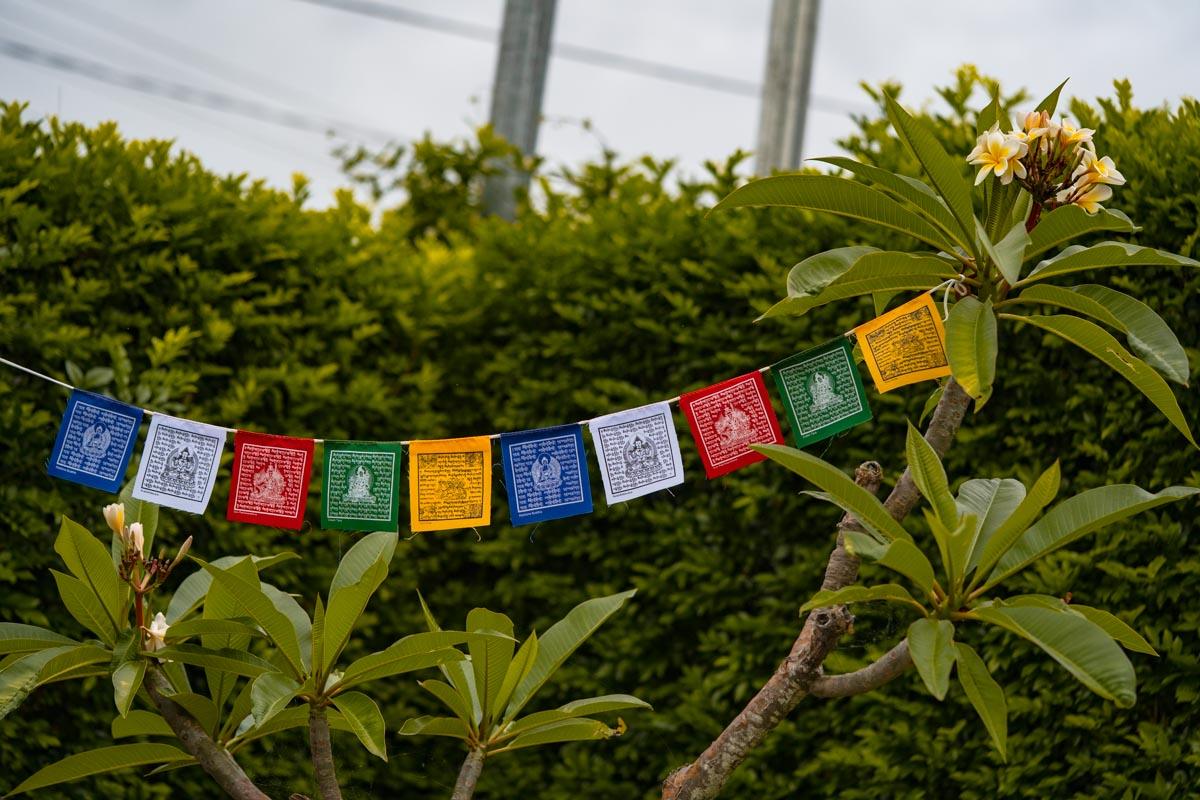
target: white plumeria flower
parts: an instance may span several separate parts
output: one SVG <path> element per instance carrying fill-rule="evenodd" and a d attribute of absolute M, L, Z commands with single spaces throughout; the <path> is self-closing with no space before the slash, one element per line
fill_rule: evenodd
<path fill-rule="evenodd" d="M 1082 208 L 1089 214 L 1094 214 L 1103 208 L 1100 204 L 1112 198 L 1113 192 L 1110 186 L 1102 184 L 1093 184 L 1087 190 L 1070 201 L 1074 204 Z M 1065 190 L 1056 195 L 1059 202 L 1066 202 L 1072 193 L 1078 190 L 1074 188 Z"/>
<path fill-rule="evenodd" d="M 975 182 L 978 186 L 990 173 L 996 175 L 1005 186 L 1012 181 L 1014 174 L 1023 179 L 1026 175 L 1025 166 L 1018 160 L 1028 152 L 1028 144 L 999 131 L 998 126 L 994 127 L 980 136 L 975 147 L 967 157 L 969 163 L 980 166 Z"/>
<path fill-rule="evenodd" d="M 1125 179 L 1117 168 L 1112 158 L 1108 156 L 1098 158 L 1094 151 L 1084 149 L 1080 164 L 1072 174 L 1072 178 L 1078 186 L 1087 183 L 1117 185 L 1124 185 Z"/>
<path fill-rule="evenodd" d="M 143 553 L 144 549 L 144 533 L 142 524 L 138 522 L 130 524 L 129 531 L 129 546 L 137 553 L 139 557 L 144 557 Z"/>
<path fill-rule="evenodd" d="M 148 629 L 148 634 L 147 649 L 151 651 L 157 651 L 166 648 L 165 637 L 170 626 L 168 624 L 163 613 L 159 612 L 155 616 Z"/>
<path fill-rule="evenodd" d="M 1082 128 L 1078 128 L 1068 121 L 1064 120 L 1059 128 L 1058 134 L 1063 145 L 1070 145 L 1091 144 L 1095 129 Z"/>
<path fill-rule="evenodd" d="M 124 507 L 123 503 L 115 503 L 104 506 L 103 510 L 103 514 L 107 524 L 114 533 L 123 538 L 125 534 L 124 529 Z"/>

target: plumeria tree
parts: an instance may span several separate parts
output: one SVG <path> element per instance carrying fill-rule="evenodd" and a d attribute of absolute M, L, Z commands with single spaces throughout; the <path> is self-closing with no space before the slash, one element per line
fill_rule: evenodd
<path fill-rule="evenodd" d="M 953 665 L 1000 749 L 1004 749 L 998 723 L 1004 695 L 986 679 L 981 657 L 953 640 L 961 622 L 995 623 L 1038 643 L 1089 687 L 1122 703 L 1133 701 L 1133 669 L 1110 641 L 1145 649 L 1115 618 L 1039 596 L 998 600 L 986 594 L 1002 581 L 1053 550 L 1134 510 L 1193 494 L 1177 486 L 1152 495 L 1136 487 L 1108 487 L 1067 500 L 1035 524 L 1034 519 L 1058 486 L 1053 472 L 1028 490 L 1009 479 L 963 483 L 956 498 L 936 475 L 972 401 L 980 410 L 997 389 L 997 357 L 1003 338 L 1032 327 L 1059 337 L 1110 368 L 1136 388 L 1195 447 L 1195 438 L 1168 381 L 1187 387 L 1190 366 L 1180 341 L 1158 314 L 1136 297 L 1101 284 L 1058 285 L 1060 279 L 1086 271 L 1156 267 L 1192 269 L 1200 261 L 1117 239 L 1084 246 L 1072 241 L 1096 233 L 1136 234 L 1139 229 L 1125 214 L 1104 206 L 1126 180 L 1112 159 L 1097 150 L 1097 132 L 1056 116 L 1061 84 L 1014 125 L 997 94 L 977 115 L 975 147 L 968 153 L 950 154 L 926 126 L 885 93 L 883 102 L 894 133 L 924 173 L 924 181 L 841 156 L 816 160 L 844 170 L 849 177 L 808 172 L 755 179 L 721 199 L 715 209 L 776 206 L 834 214 L 874 225 L 885 235 L 904 234 L 920 249 L 899 251 L 854 244 L 807 256 L 790 271 L 786 296 L 763 316 L 798 315 L 835 301 L 870 296 L 880 311 L 898 294 L 951 284 L 956 298 L 946 320 L 947 354 L 953 376 L 933 390 L 926 407 L 931 417 L 919 446 L 910 434 L 910 462 L 881 505 L 874 498 L 883 477 L 878 462 L 862 463 L 852 480 L 827 465 L 789 448 L 763 448 L 766 454 L 801 473 L 846 509 L 819 594 L 804 607 L 805 622 L 788 656 L 745 708 L 697 759 L 670 775 L 662 787 L 665 800 L 714 798 L 740 763 L 805 696 L 838 697 L 872 690 L 916 663 L 927 686 L 940 698 Z M 906 639 L 880 660 L 851 675 L 827 676 L 821 666 L 852 620 L 845 603 L 867 599 L 896 600 L 922 612 Z M 945 570 L 940 580 L 900 522 L 923 496 L 936 510 L 926 519 Z M 910 599 L 899 586 L 855 587 L 861 557 L 870 557 L 918 582 L 922 596 Z M 1089 641 L 1110 673 L 1102 680 L 1025 622 L 1050 620 L 1053 614 L 1053 641 L 1075 653 Z M 984 486 L 996 488 L 983 509 Z"/>

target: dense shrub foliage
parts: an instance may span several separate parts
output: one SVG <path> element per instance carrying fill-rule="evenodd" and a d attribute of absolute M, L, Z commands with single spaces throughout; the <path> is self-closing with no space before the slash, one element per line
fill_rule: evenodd
<path fill-rule="evenodd" d="M 326 211 L 305 210 L 302 179 L 286 194 L 237 176 L 219 177 L 166 142 L 127 142 L 114 129 L 35 120 L 10 104 L 0 108 L 0 344 L 4 355 L 125 400 L 200 420 L 292 435 L 377 439 L 425 438 L 537 427 L 585 418 L 697 388 L 828 339 L 871 314 L 870 303 L 828 306 L 798 320 L 751 322 L 783 293 L 786 269 L 807 254 L 846 243 L 891 246 L 847 222 L 798 212 L 738 211 L 705 217 L 705 209 L 734 186 L 734 158 L 697 180 L 678 179 L 665 162 L 597 163 L 540 184 L 540 201 L 509 224 L 482 216 L 472 187 L 491 144 L 450 148 L 424 142 L 404 162 L 405 203 L 376 219 L 347 193 Z M 827 505 L 798 495 L 801 479 L 768 463 L 707 483 L 693 448 L 684 442 L 688 482 L 678 490 L 534 528 L 509 528 L 500 480 L 493 527 L 403 541 L 350 659 L 422 629 L 417 588 L 450 620 L 479 605 L 508 612 L 520 629 L 543 628 L 584 598 L 636 587 L 639 594 L 546 687 L 539 708 L 618 686 L 653 703 L 657 711 L 628 713 L 629 734 L 604 744 L 567 746 L 498 757 L 483 774 L 480 798 L 655 797 L 659 781 L 706 745 L 784 657 L 798 628 L 797 607 L 818 586 L 836 517 Z M 957 688 L 939 705 L 911 673 L 876 693 L 844 701 L 806 701 L 733 778 L 728 797 L 1176 798 L 1200 787 L 1200 543 L 1193 502 L 1137 517 L 1052 557 L 1013 589 L 1064 595 L 1118 612 L 1160 650 L 1161 658 L 1134 657 L 1141 697 L 1129 711 L 1104 703 L 1025 642 L 983 648 L 1010 698 L 1010 764 L 1002 766 Z M 946 464 L 953 477 L 1015 475 L 1028 483 L 1055 457 L 1063 460 L 1063 496 L 1105 483 L 1135 482 L 1149 489 L 1200 481 L 1197 455 L 1131 387 L 1069 346 L 1026 329 L 1004 347 L 994 400 L 967 423 Z M 66 395 L 59 388 L 7 371 L 0 385 L 0 619 L 73 629 L 46 574 L 61 512 L 99 529 L 102 494 L 48 478 L 44 468 Z M 1200 104 L 1140 110 L 1120 83 L 1115 97 L 1071 107 L 1082 124 L 1102 123 L 1104 142 L 1129 180 L 1116 205 L 1145 228 L 1134 240 L 1200 258 Z M 435 708 L 410 679 L 375 687 L 390 727 L 390 765 L 371 759 L 344 733 L 335 738 L 349 797 L 446 796 L 460 756 L 455 744 L 395 737 L 401 720 Z M 61 755 L 110 743 L 111 688 L 71 684 L 42 689 L 0 727 L 0 789 Z M 165 511 L 158 541 L 177 542 L 190 533 L 200 556 L 296 549 L 307 558 L 276 567 L 271 579 L 310 606 L 353 536 L 309 528 L 298 534 L 225 522 L 226 477 L 204 518 Z M 849 470 L 868 457 L 901 468 L 906 417 L 916 419 L 933 385 L 872 397 L 877 419 L 832 441 L 823 457 Z M 1156 308 L 1190 349 L 1193 384 L 1200 369 L 1200 274 L 1141 269 L 1112 280 Z M 203 775 L 193 769 L 147 780 L 128 774 L 43 794 L 48 797 L 212 797 Z M 249 753 L 244 766 L 273 795 L 311 788 L 303 735 L 297 731 Z M 866 608 L 829 667 L 852 669 L 894 644 L 910 621 L 903 611 Z M 949 150 L 966 152 L 974 135 L 966 78 L 942 94 L 951 109 L 935 120 Z M 872 118 L 845 145 L 856 155 L 916 175 L 880 120 Z M 1195 389 L 1180 393 L 1189 420 L 1200 419 Z M 319 477 L 315 474 L 308 519 L 318 520 Z"/>

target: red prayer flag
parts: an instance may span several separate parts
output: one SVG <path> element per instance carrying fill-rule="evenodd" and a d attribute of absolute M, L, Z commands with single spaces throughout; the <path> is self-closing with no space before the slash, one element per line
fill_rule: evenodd
<path fill-rule="evenodd" d="M 228 520 L 299 530 L 303 523 L 313 459 L 314 441 L 310 439 L 256 433 L 239 430 L 234 435 L 233 475 L 227 510 Z"/>
<path fill-rule="evenodd" d="M 764 456 L 750 449 L 749 444 L 783 443 L 781 429 L 769 399 L 762 374 L 756 371 L 681 396 L 680 404 L 694 436 L 707 477 L 711 479 L 763 460 Z"/>

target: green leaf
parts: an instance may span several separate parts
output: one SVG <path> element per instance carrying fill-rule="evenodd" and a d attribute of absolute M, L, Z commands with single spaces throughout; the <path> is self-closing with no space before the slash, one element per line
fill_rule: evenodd
<path fill-rule="evenodd" d="M 1044 111 L 1051 116 L 1055 114 L 1060 94 L 1061 91 L 1069 79 L 1062 82 L 1036 106 L 1035 111 Z"/>
<path fill-rule="evenodd" d="M 364 611 L 371 597 L 387 575 L 387 562 L 379 559 L 365 569 L 354 583 L 344 586 L 333 593 L 326 611 L 324 629 L 324 662 L 320 667 L 323 674 L 328 674 L 348 642 L 351 632 Z"/>
<path fill-rule="evenodd" d="M 338 590 L 359 583 L 367 571 L 377 563 L 390 564 L 398 542 L 398 533 L 385 531 L 368 534 L 355 543 L 344 555 L 336 571 L 329 588 L 328 596 L 332 598 Z"/>
<path fill-rule="evenodd" d="M 466 725 L 473 728 L 474 722 L 474 715 L 471 708 L 472 704 L 469 698 L 465 698 L 462 694 L 449 684 L 438 680 L 418 681 L 419 686 L 434 695 Z"/>
<path fill-rule="evenodd" d="M 926 253 L 912 253 L 892 251 L 880 251 L 861 256 L 847 271 L 816 294 L 790 296 L 772 306 L 760 319 L 784 315 L 801 315 L 813 309 L 835 301 L 885 291 L 929 289 L 949 278 L 958 275 L 957 269 L 944 258 Z"/>
<path fill-rule="evenodd" d="M 1112 638 L 1128 650 L 1154 656 L 1159 655 L 1142 635 L 1119 618 L 1107 611 L 1092 607 L 1073 603 L 1066 606 L 1070 611 L 1081 614 L 1104 631 Z"/>
<path fill-rule="evenodd" d="M 490 711 L 493 718 L 497 719 L 501 718 L 504 710 L 508 704 L 517 686 L 524 680 L 535 663 L 539 645 L 536 632 L 532 632 L 523 644 L 519 648 L 509 664 L 500 687 L 493 699 Z"/>
<path fill-rule="evenodd" d="M 305 673 L 301 649 L 296 632 L 287 616 L 281 612 L 264 592 L 258 583 L 245 580 L 232 572 L 205 564 L 204 569 L 210 573 L 214 584 L 221 586 L 230 594 L 241 610 L 259 625 L 284 656 L 295 678 L 302 679 Z"/>
<path fill-rule="evenodd" d="M 506 711 L 505 718 L 511 720 L 576 649 L 595 633 L 597 629 L 615 613 L 635 594 L 637 590 L 630 590 L 607 596 L 589 599 L 576 606 L 563 618 L 554 624 L 539 638 L 537 653 L 532 667 L 514 692 Z"/>
<path fill-rule="evenodd" d="M 845 547 L 850 554 L 862 559 L 877 560 L 883 556 L 891 542 L 883 540 L 874 534 L 851 530 L 844 530 L 840 533 L 844 539 Z M 822 495 L 829 496 L 824 493 L 809 492 L 812 496 Z"/>
<path fill-rule="evenodd" d="M 980 717 L 1002 759 L 1007 760 L 1006 748 L 1007 744 L 1007 705 L 1002 687 L 994 680 L 984 662 L 972 648 L 960 642 L 954 642 L 954 650 L 959 682 L 968 698 Z"/>
<path fill-rule="evenodd" d="M 999 242 L 993 244 L 981 226 L 976 231 L 981 245 L 1006 281 L 1011 285 L 1018 284 L 1024 253 L 1030 242 L 1030 238 L 1025 229 L 1024 222 L 1016 222 Z"/>
<path fill-rule="evenodd" d="M 312 663 L 310 657 L 312 650 L 312 623 L 307 614 L 299 604 L 295 596 L 283 591 L 272 585 L 264 582 L 260 582 L 260 587 L 263 592 L 271 601 L 275 608 L 287 618 L 295 632 L 303 666 L 306 671 L 312 670 Z"/>
<path fill-rule="evenodd" d="M 78 644 L 74 640 L 43 628 L 18 623 L 0 622 L 0 655 L 14 653 L 34 652 L 67 644 Z"/>
<path fill-rule="evenodd" d="M 935 409 L 943 396 L 945 388 L 945 384 L 943 383 L 930 393 L 926 400 L 921 413 L 918 419 L 918 425 L 923 424 L 925 420 Z"/>
<path fill-rule="evenodd" d="M 300 684 L 283 674 L 275 672 L 268 672 L 257 677 L 253 682 L 250 695 L 251 699 L 251 713 L 255 725 L 260 726 L 285 709 L 300 690 Z"/>
<path fill-rule="evenodd" d="M 809 296 L 817 294 L 843 275 L 864 255 L 880 252 L 879 248 L 868 246 L 851 246 L 831 249 L 808 257 L 793 266 L 789 272 L 787 280 L 787 293 L 789 297 Z"/>
<path fill-rule="evenodd" d="M 947 249 L 944 236 L 918 213 L 898 203 L 883 193 L 851 180 L 825 175 L 789 174 L 753 180 L 729 194 L 714 207 L 712 211 L 743 207 L 780 206 L 820 211 L 863 221 L 906 234 L 941 250 Z"/>
<path fill-rule="evenodd" d="M 166 621 L 172 626 L 198 609 L 208 593 L 212 578 L 207 571 L 201 569 L 188 576 L 182 581 L 172 597 L 165 614 Z M 227 556 L 216 559 L 209 564 L 220 569 L 228 569 L 247 558 L 251 559 L 257 571 L 285 561 L 300 558 L 296 553 L 285 552 L 266 557 L 250 556 Z"/>
<path fill-rule="evenodd" d="M 884 93 L 887 114 L 897 134 L 909 150 L 918 160 L 934 187 L 944 200 L 968 242 L 974 234 L 976 225 L 971 198 L 971 189 L 963 174 L 963 160 L 951 157 L 924 123 L 908 114 L 891 96 Z"/>
<path fill-rule="evenodd" d="M 850 586 L 835 590 L 820 590 L 799 609 L 801 613 L 821 608 L 854 603 L 882 601 L 912 605 L 924 611 L 923 607 L 915 600 L 905 588 L 897 584 L 884 584 L 869 587 L 861 586 Z"/>
<path fill-rule="evenodd" d="M 1026 530 L 996 564 L 995 573 L 988 581 L 984 588 L 991 587 L 1048 554 L 1067 545 L 1092 532 L 1150 509 L 1200 494 L 1200 488 L 1173 486 L 1153 494 L 1131 484 L 1119 484 L 1090 489 L 1061 502 L 1037 522 Z"/>
<path fill-rule="evenodd" d="M 1145 362 L 1129 353 L 1111 334 L 1088 320 L 1069 315 L 1031 316 L 1003 315 L 1034 325 L 1050 332 L 1079 347 L 1114 370 L 1141 391 L 1185 437 L 1193 446 L 1197 445 L 1177 400 L 1162 377 Z"/>
<path fill-rule="evenodd" d="M 106 648 L 90 644 L 80 644 L 65 649 L 46 661 L 38 672 L 37 681 L 38 686 L 65 680 L 99 674 L 108 675 L 113 654 Z"/>
<path fill-rule="evenodd" d="M 243 614 L 241 607 L 232 590 L 223 584 L 211 583 L 211 575 L 205 572 L 210 581 L 204 600 L 202 617 L 208 619 L 241 618 Z M 234 691 L 238 675 L 209 668 L 204 668 L 209 694 L 216 705 L 223 707 L 230 694 Z M 211 649 L 247 650 L 252 637 L 244 635 L 210 634 L 201 637 L 201 646 Z M 259 583 L 255 562 L 249 557 L 234 558 L 225 569 L 251 585 Z"/>
<path fill-rule="evenodd" d="M 88 586 L 78 579 L 51 569 L 61 599 L 71 616 L 105 643 L 112 646 L 116 639 L 116 632 L 112 619 L 104 608 L 102 603 Z"/>
<path fill-rule="evenodd" d="M 212 649 L 190 644 L 178 644 L 161 649 L 152 653 L 155 657 L 177 661 L 189 665 L 210 668 L 214 670 L 251 678 L 255 678 L 265 673 L 278 671 L 273 665 L 262 659 L 244 651 L 227 648 L 219 649 Z"/>
<path fill-rule="evenodd" d="M 1103 231 L 1115 231 L 1125 233 L 1131 233 L 1141 230 L 1121 211 L 1110 209 L 1102 209 L 1095 214 L 1089 214 L 1080 207 L 1071 204 L 1059 207 L 1043 215 L 1033 230 L 1029 232 L 1030 242 L 1025 251 L 1023 258 L 1029 260 L 1055 247 L 1085 234 Z"/>
<path fill-rule="evenodd" d="M 990 298 L 982 303 L 975 296 L 969 296 L 957 301 L 951 309 L 945 326 L 947 354 L 954 378 L 975 401 L 977 412 L 991 396 L 996 370 L 996 360 L 998 348 L 997 323 Z"/>
<path fill-rule="evenodd" d="M 896 540 L 889 543 L 876 562 L 881 565 L 909 578 L 927 595 L 932 595 L 935 581 L 933 568 L 927 557 L 911 542 L 906 540 Z"/>
<path fill-rule="evenodd" d="M 119 714 L 123 717 L 127 715 L 134 699 L 143 682 L 147 666 L 146 659 L 139 659 L 123 662 L 112 672 L 112 682 L 114 689 L 114 701 Z"/>
<path fill-rule="evenodd" d="M 856 517 L 864 526 L 889 540 L 904 539 L 911 540 L 911 535 L 895 520 L 878 499 L 834 466 L 811 454 L 784 445 L 751 445 L 753 449 L 763 454 L 809 481 L 827 493 L 832 501 Z"/>
<path fill-rule="evenodd" d="M 921 181 L 901 175 L 845 157 L 825 157 L 813 159 L 845 170 L 880 187 L 892 195 L 910 204 L 945 236 L 948 246 L 956 244 L 967 251 L 970 239 L 963 235 L 956 220 L 943 200 L 929 187 Z M 942 250 L 950 251 L 951 247 L 943 245 Z"/>
<path fill-rule="evenodd" d="M 1128 295 L 1101 285 L 1083 285 L 1067 288 L 1039 283 L 1028 288 L 1009 302 L 1018 303 L 1043 303 L 1068 309 L 1092 317 L 1125 333 L 1131 349 L 1167 378 L 1184 386 L 1188 385 L 1190 367 L 1186 353 L 1173 332 L 1161 317 L 1146 304 Z"/>
<path fill-rule="evenodd" d="M 1132 665 L 1119 646 L 1100 628 L 1083 616 L 1039 607 L 1002 607 L 976 608 L 972 614 L 981 620 L 1004 628 L 1025 638 L 1042 649 L 1092 691 L 1122 707 L 1132 706 L 1136 698 L 1136 680 Z"/>
<path fill-rule="evenodd" d="M 100 601 L 100 605 L 114 630 L 123 626 L 120 619 L 121 599 L 120 582 L 109 552 L 100 541 L 86 529 L 64 516 L 54 547 L 71 573 Z"/>
<path fill-rule="evenodd" d="M 40 673 L 44 666 L 54 658 L 75 649 L 71 646 L 48 649 L 21 655 L 0 669 L 0 721 L 22 704 L 30 692 L 37 686 Z"/>
<path fill-rule="evenodd" d="M 621 728 L 614 729 L 599 721 L 587 719 L 570 719 L 559 722 L 548 724 L 517 737 L 509 744 L 490 753 L 495 754 L 535 746 L 568 742 L 605 739 L 620 735 Z"/>
<path fill-rule="evenodd" d="M 976 136 L 982 135 L 996 125 L 1001 130 L 1008 131 L 1010 122 L 1007 116 L 1001 108 L 998 94 L 994 94 L 986 107 L 977 114 L 977 119 L 975 128 Z"/>
<path fill-rule="evenodd" d="M 950 621 L 942 619 L 921 618 L 910 624 L 907 633 L 909 651 L 918 673 L 930 693 L 939 700 L 943 700 L 948 689 L 951 671 L 955 661 L 954 638 L 954 626 Z"/>
<path fill-rule="evenodd" d="M 915 427 L 908 423 L 906 442 L 906 457 L 911 476 L 920 492 L 932 506 L 945 526 L 951 530 L 958 526 L 958 509 L 954 498 L 949 489 L 946 475 L 938 455 Z"/>
<path fill-rule="evenodd" d="M 210 698 L 203 695 L 191 692 L 182 692 L 171 696 L 171 700 L 183 708 L 207 731 L 211 733 L 215 730 L 219 721 L 219 712 L 217 706 Z"/>
<path fill-rule="evenodd" d="M 386 762 L 387 758 L 385 739 L 386 727 L 382 714 L 373 700 L 366 695 L 359 692 L 349 692 L 332 698 L 333 703 L 339 710 L 366 750 Z"/>
<path fill-rule="evenodd" d="M 474 608 L 467 615 L 467 628 L 469 632 L 497 631 L 505 637 L 474 637 L 468 641 L 469 650 L 481 707 L 486 711 L 486 716 L 490 716 L 495 699 L 499 694 L 514 654 L 515 641 L 511 638 L 514 630 L 512 621 L 505 615 L 482 608 Z"/>
<path fill-rule="evenodd" d="M 115 717 L 111 724 L 111 734 L 113 739 L 126 738 L 136 736 L 156 736 L 175 737 L 174 732 L 162 716 L 153 712 L 142 710 L 132 710 L 124 717 Z"/>
<path fill-rule="evenodd" d="M 156 743 L 136 743 L 99 748 L 67 757 L 38 771 L 8 793 L 8 797 L 59 784 L 76 781 L 92 776 L 141 766 L 190 760 L 191 756 L 173 746 Z"/>
<path fill-rule="evenodd" d="M 1069 273 L 1098 268 L 1119 268 L 1141 266 L 1200 267 L 1200 262 L 1190 258 L 1147 247 L 1115 241 L 1109 241 L 1088 247 L 1077 245 L 1066 248 L 1054 257 L 1041 261 L 1027 277 L 1016 285 L 1024 285 Z"/>
<path fill-rule="evenodd" d="M 1061 479 L 1059 462 L 1055 461 L 1038 479 L 1017 505 L 989 535 L 985 536 L 981 533 L 976 549 L 978 556 L 973 556 L 969 566 L 975 565 L 977 569 L 976 583 L 986 578 L 1000 559 L 1024 533 L 1042 511 L 1057 495 Z"/>
<path fill-rule="evenodd" d="M 386 649 L 360 658 L 349 665 L 344 672 L 341 680 L 337 685 L 344 688 L 385 677 L 390 677 L 420 669 L 464 660 L 465 656 L 452 646 L 468 641 L 471 637 L 468 633 L 456 631 L 438 631 L 410 635 L 401 639 Z"/>
<path fill-rule="evenodd" d="M 577 700 L 563 705 L 556 709 L 533 713 L 514 722 L 504 729 L 502 737 L 507 738 L 538 728 L 565 720 L 626 709 L 651 709 L 650 704 L 630 695 L 614 694 Z"/>
<path fill-rule="evenodd" d="M 468 739 L 470 732 L 461 720 L 449 717 L 422 716 L 406 720 L 400 729 L 399 734 L 404 736 L 425 735 L 451 737 L 464 740 Z"/>
<path fill-rule="evenodd" d="M 228 749 L 234 754 L 249 743 L 286 730 L 308 726 L 309 708 L 307 704 L 302 706 L 295 706 L 285 709 L 277 714 L 262 726 L 252 727 L 230 740 Z M 346 732 L 353 732 L 352 728 L 340 712 L 329 707 L 326 711 L 326 718 L 331 729 Z"/>
<path fill-rule="evenodd" d="M 214 635 L 230 635 L 263 636 L 262 632 L 249 618 L 235 619 L 210 619 L 194 618 L 169 626 L 165 638 L 168 643 L 176 643 L 195 636 Z"/>
<path fill-rule="evenodd" d="M 1027 495 L 1026 487 L 1015 479 L 969 479 L 960 486 L 956 501 L 961 516 L 974 516 L 978 523 L 972 533 L 966 565 L 967 574 L 975 568 L 985 547 L 996 531 L 1018 508 Z"/>

